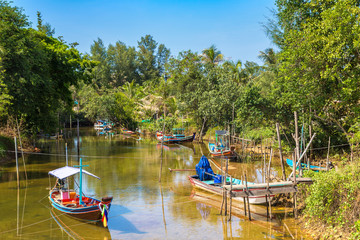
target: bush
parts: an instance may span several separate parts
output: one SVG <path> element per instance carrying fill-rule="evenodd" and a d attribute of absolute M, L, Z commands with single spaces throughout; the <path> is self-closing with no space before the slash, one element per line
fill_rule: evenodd
<path fill-rule="evenodd" d="M 329 229 L 337 229 L 344 233 L 352 232 L 354 237 L 359 236 L 360 224 L 359 220 L 360 212 L 360 165 L 358 163 L 348 165 L 338 171 L 333 170 L 328 172 L 312 173 L 307 174 L 312 176 L 314 183 L 307 188 L 307 196 L 305 199 L 304 217 L 308 219 L 310 224 L 320 224 Z"/>

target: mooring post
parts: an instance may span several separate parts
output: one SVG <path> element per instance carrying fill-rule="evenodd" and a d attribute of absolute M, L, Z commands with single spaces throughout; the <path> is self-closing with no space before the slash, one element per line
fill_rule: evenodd
<path fill-rule="evenodd" d="M 15 149 L 16 164 L 17 180 L 17 184 L 18 188 L 20 188 L 19 173 L 18 157 L 17 148 L 17 139 L 18 138 L 14 137 Z"/>
<path fill-rule="evenodd" d="M 284 162 L 282 153 L 281 140 L 279 127 L 279 123 L 276 123 L 277 136 L 278 140 L 279 148 L 280 159 L 282 171 L 283 178 L 284 182 L 286 179 L 286 175 L 285 173 Z"/>
<path fill-rule="evenodd" d="M 224 188 L 224 190 L 227 183 L 228 167 L 228 159 L 225 159 L 226 163 L 225 173 Z M 227 216 L 227 211 L 228 207 L 227 202 L 227 197 L 228 193 L 226 189 L 225 192 L 225 216 Z"/>
<path fill-rule="evenodd" d="M 251 222 L 251 215 L 250 210 L 249 197 L 247 196 L 246 199 L 247 197 L 247 203 L 248 209 L 249 219 Z M 247 195 L 248 195 L 249 195 L 248 190 L 247 177 L 245 173 L 245 180 Z"/>
<path fill-rule="evenodd" d="M 232 178 L 230 175 L 230 211 L 229 216 L 230 214 L 229 221 L 231 221 L 232 207 Z"/>
<path fill-rule="evenodd" d="M 296 196 L 296 192 L 294 192 L 293 197 L 293 207 L 294 217 L 297 218 L 297 211 Z M 293 184 L 295 188 L 296 185 L 296 162 L 294 157 L 293 160 L 294 158 L 293 163 Z M 295 154 L 296 156 L 297 149 L 296 147 L 295 150 Z"/>

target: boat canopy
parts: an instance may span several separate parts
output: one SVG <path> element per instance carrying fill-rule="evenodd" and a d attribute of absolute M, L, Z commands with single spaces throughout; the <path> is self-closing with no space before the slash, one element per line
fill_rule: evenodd
<path fill-rule="evenodd" d="M 76 174 L 80 172 L 80 169 L 78 168 L 67 166 L 60 168 L 50 171 L 49 174 L 60 179 L 63 179 Z M 93 177 L 100 179 L 100 178 L 93 174 L 85 170 L 82 170 L 82 173 L 84 173 Z"/>
<path fill-rule="evenodd" d="M 215 133 L 217 136 L 224 135 L 228 135 L 228 131 L 224 130 L 216 130 Z"/>

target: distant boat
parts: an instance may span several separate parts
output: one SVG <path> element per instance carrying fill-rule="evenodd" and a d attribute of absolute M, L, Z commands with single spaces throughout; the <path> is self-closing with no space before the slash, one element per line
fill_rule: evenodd
<path fill-rule="evenodd" d="M 121 133 L 125 135 L 132 136 L 138 136 L 139 133 L 137 132 L 132 131 L 125 128 L 122 128 Z"/>
<path fill-rule="evenodd" d="M 49 194 L 49 198 L 50 202 L 54 208 L 63 213 L 75 218 L 87 221 L 94 222 L 98 222 L 102 221 L 105 228 L 107 225 L 107 216 L 110 209 L 111 204 L 113 197 L 104 197 L 100 200 L 96 199 L 97 198 L 83 196 L 82 189 L 82 174 L 86 174 L 93 177 L 100 179 L 100 178 L 89 172 L 81 169 L 83 168 L 82 161 L 80 157 L 80 164 L 79 168 L 75 167 L 71 167 L 67 166 L 50 171 L 49 174 L 57 178 L 55 186 L 50 190 Z M 80 173 L 79 194 L 72 190 L 66 187 L 66 182 L 70 176 Z"/>
<path fill-rule="evenodd" d="M 214 194 L 221 195 L 222 197 L 223 191 L 223 187 L 220 179 L 224 177 L 220 175 L 215 175 L 213 171 L 210 166 L 208 159 L 204 156 L 202 156 L 199 162 L 196 166 L 197 175 L 193 175 L 188 177 L 192 185 L 195 187 Z M 266 196 L 249 196 L 249 204 L 266 204 Z M 232 186 L 241 185 L 245 185 L 246 182 L 235 178 L 232 178 Z M 226 177 L 226 185 L 230 185 L 230 177 Z M 234 200 L 243 201 L 243 197 L 235 197 Z M 271 201 L 274 195 L 270 195 L 270 199 L 269 197 L 267 201 Z M 249 186 L 256 184 L 251 182 L 247 182 Z M 233 190 L 234 192 L 238 191 L 241 192 L 244 190 Z M 261 189 L 266 189 L 266 187 L 262 187 Z"/>
<path fill-rule="evenodd" d="M 111 130 L 114 124 L 111 122 L 103 120 L 97 120 L 96 124 L 95 122 L 94 125 L 94 129 L 97 130 L 103 130 L 107 131 Z"/>
<path fill-rule="evenodd" d="M 208 148 L 211 155 L 215 157 L 220 156 L 236 156 L 235 149 L 230 147 L 229 136 L 229 135 L 228 131 L 222 130 L 216 130 L 215 133 L 215 143 L 208 142 Z"/>
<path fill-rule="evenodd" d="M 327 169 L 328 168 L 319 166 L 311 165 L 310 166 L 310 170 L 312 170 L 316 172 L 323 171 L 327 171 Z M 287 163 L 289 167 L 293 168 L 293 160 L 287 159 L 286 158 L 286 163 Z M 301 165 L 302 169 L 306 170 L 308 169 L 308 165 L 304 163 L 301 163 Z M 299 168 L 297 167 L 296 169 L 298 170 Z"/>
<path fill-rule="evenodd" d="M 165 135 L 161 132 L 156 132 L 156 137 L 159 142 L 162 142 L 166 144 L 174 144 L 178 143 L 191 142 L 194 140 L 196 133 L 193 133 L 193 135 L 185 136 L 184 131 L 186 130 L 183 128 L 173 128 L 173 133 L 171 134 Z"/>

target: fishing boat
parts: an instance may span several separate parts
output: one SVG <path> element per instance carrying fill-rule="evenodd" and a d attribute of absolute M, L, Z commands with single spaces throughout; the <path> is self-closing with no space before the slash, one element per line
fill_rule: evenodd
<path fill-rule="evenodd" d="M 132 136 L 138 136 L 138 132 L 136 132 L 129 130 L 125 128 L 122 128 L 121 133 L 125 135 Z"/>
<path fill-rule="evenodd" d="M 188 142 L 192 142 L 195 138 L 196 133 L 193 133 L 193 135 L 185 136 L 185 129 L 183 128 L 173 128 L 173 133 L 171 134 L 165 135 L 161 132 L 156 132 L 156 137 L 159 142 L 162 142 L 166 144 L 174 144 Z"/>
<path fill-rule="evenodd" d="M 316 172 L 323 171 L 327 171 L 327 168 L 325 167 L 317 166 L 313 165 L 309 165 L 309 166 L 308 168 L 308 164 L 302 163 L 301 164 L 302 169 L 306 170 L 309 169 Z M 287 163 L 289 167 L 293 168 L 293 160 L 289 159 L 286 159 L 286 163 Z M 332 168 L 333 167 L 331 163 L 330 162 L 330 167 L 328 168 Z M 295 168 L 298 170 L 299 168 L 300 167 Z"/>
<path fill-rule="evenodd" d="M 208 142 L 208 148 L 211 155 L 215 157 L 222 156 L 236 156 L 235 149 L 235 147 L 230 147 L 229 136 L 229 135 L 228 131 L 222 130 L 216 130 L 215 133 L 215 143 Z"/>
<path fill-rule="evenodd" d="M 197 188 L 217 195 L 223 195 L 223 183 L 222 185 L 223 176 L 219 175 L 215 175 L 212 169 L 208 160 L 205 156 L 202 156 L 199 162 L 196 166 L 197 175 L 193 175 L 188 177 L 192 185 Z M 247 182 L 234 178 L 226 177 L 226 185 L 230 185 L 232 180 L 232 185 L 234 188 L 233 192 L 243 192 L 243 189 L 235 189 L 237 185 L 243 185 L 247 184 L 251 188 L 251 185 L 256 186 L 256 183 L 251 182 Z M 249 196 L 249 204 L 266 204 L 269 200 L 270 202 L 275 195 L 270 195 L 270 199 L 265 196 Z M 233 200 L 243 201 L 243 197 L 234 197 Z M 251 189 L 255 190 L 266 189 L 266 185 L 265 187 L 253 188 Z M 279 185 L 279 187 L 283 185 Z"/>
<path fill-rule="evenodd" d="M 110 122 L 103 120 L 97 120 L 96 124 L 95 122 L 94 125 L 94 129 L 97 130 L 102 130 L 107 131 L 111 130 L 114 124 L 111 122 Z"/>
<path fill-rule="evenodd" d="M 93 174 L 87 171 L 82 169 L 85 165 L 82 165 L 82 160 L 80 157 L 80 165 L 72 167 L 67 166 L 50 171 L 49 174 L 57 178 L 55 185 L 49 192 L 49 199 L 52 206 L 59 211 L 69 216 L 82 220 L 92 222 L 98 222 L 102 221 L 104 226 L 107 227 L 108 215 L 113 197 L 104 197 L 100 200 L 92 197 L 87 197 L 83 194 L 82 189 L 82 175 L 85 174 L 100 179 L 100 178 Z M 70 189 L 68 182 L 68 178 L 76 174 L 80 174 L 79 191 L 79 195 L 73 190 Z"/>

